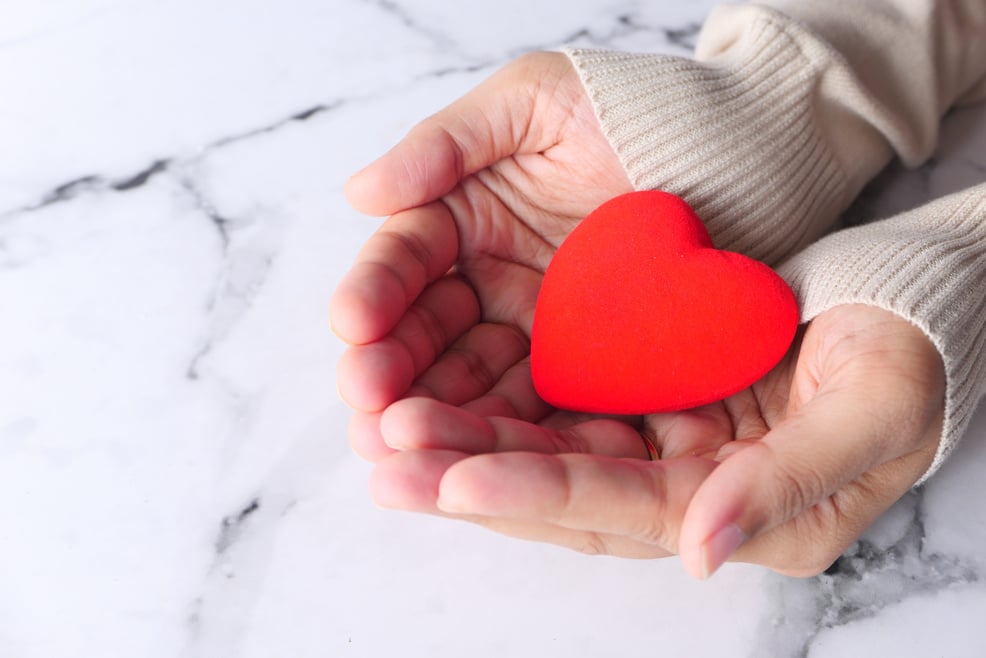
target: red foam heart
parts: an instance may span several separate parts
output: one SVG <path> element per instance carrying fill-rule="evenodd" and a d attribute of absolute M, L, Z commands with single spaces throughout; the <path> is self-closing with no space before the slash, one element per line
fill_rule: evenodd
<path fill-rule="evenodd" d="M 787 284 L 766 265 L 736 253 L 716 250 L 701 220 L 681 198 L 667 193 L 652 191 L 620 195 L 594 210 L 564 241 L 548 266 L 537 301 L 531 344 L 531 372 L 537 392 L 546 401 L 560 408 L 598 413 L 635 414 L 681 410 L 720 400 L 754 384 L 781 360 L 793 340 L 798 324 L 797 301 Z"/>

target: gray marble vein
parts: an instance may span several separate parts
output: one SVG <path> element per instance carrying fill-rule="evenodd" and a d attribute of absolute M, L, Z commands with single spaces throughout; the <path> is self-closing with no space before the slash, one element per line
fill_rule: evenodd
<path fill-rule="evenodd" d="M 425 118 L 519 54 L 566 45 L 652 51 L 687 56 L 713 2 L 604 0 L 567 3 L 523 0 L 458 5 L 421 0 L 292 0 L 284 3 L 178 0 L 168 3 L 81 0 L 55 4 L 13 0 L 0 27 L 0 145 L 0 356 L 0 574 L 0 655 L 21 658 L 182 658 L 539 656 L 754 656 L 824 658 L 865 655 L 927 656 L 916 629 L 943 628 L 939 654 L 974 657 L 983 616 L 986 519 L 975 503 L 984 496 L 986 416 L 978 415 L 958 451 L 928 486 L 903 498 L 823 575 L 798 581 L 747 565 L 729 565 L 706 584 L 689 579 L 675 560 L 648 562 L 597 559 L 500 537 L 471 525 L 377 510 L 365 491 L 373 468 L 352 455 L 346 439 L 350 416 L 333 386 L 342 346 L 330 333 L 326 309 L 332 290 L 380 219 L 361 217 L 342 198 L 344 180 Z M 848 224 L 884 217 L 985 180 L 986 110 L 978 105 L 949 112 L 934 156 L 913 171 L 892 163 L 865 191 L 846 216 Z"/>

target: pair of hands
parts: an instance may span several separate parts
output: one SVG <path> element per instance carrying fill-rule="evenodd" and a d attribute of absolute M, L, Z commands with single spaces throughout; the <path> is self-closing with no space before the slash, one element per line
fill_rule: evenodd
<path fill-rule="evenodd" d="M 679 554 L 690 574 L 706 578 L 728 559 L 762 564 L 786 575 L 813 575 L 827 568 L 876 518 L 911 487 L 932 462 L 941 432 L 945 383 L 940 356 L 923 332 L 891 313 L 862 305 L 839 306 L 818 316 L 802 330 L 786 358 L 759 383 L 721 402 L 682 412 L 628 418 L 599 417 L 553 409 L 536 396 L 529 371 L 529 338 L 539 284 L 553 253 L 577 222 L 602 202 L 633 188 L 601 130 L 577 75 L 564 55 L 542 53 L 521 57 L 455 103 L 417 126 L 395 148 L 348 181 L 347 195 L 354 208 L 372 215 L 392 215 L 365 245 L 333 296 L 330 311 L 333 329 L 349 346 L 338 366 L 340 396 L 354 409 L 349 436 L 355 452 L 376 464 L 369 488 L 380 506 L 466 519 L 511 536 L 563 545 L 587 553 L 649 558 Z M 661 460 L 649 461 L 644 436 L 659 449 Z"/>

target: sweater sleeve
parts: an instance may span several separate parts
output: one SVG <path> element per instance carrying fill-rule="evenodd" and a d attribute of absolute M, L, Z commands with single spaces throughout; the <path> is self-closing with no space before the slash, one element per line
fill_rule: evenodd
<path fill-rule="evenodd" d="M 982 288 L 986 277 L 986 183 L 956 193 L 888 219 L 838 231 L 807 247 L 780 266 L 778 272 L 789 282 L 799 301 L 803 321 L 809 321 L 824 311 L 843 304 L 863 303 L 891 311 L 915 324 L 930 338 L 942 356 L 947 380 L 943 432 L 934 462 L 918 483 L 922 483 L 940 467 L 963 433 L 986 388 L 986 291 Z"/>
<path fill-rule="evenodd" d="M 986 99 L 986 2 L 982 0 L 764 0 L 756 4 L 717 7 L 704 26 L 694 60 L 658 55 L 575 50 L 569 54 L 593 102 L 600 124 L 637 188 L 661 188 L 685 197 L 705 220 L 718 247 L 743 252 L 779 267 L 798 297 L 804 322 L 839 304 L 866 303 L 893 311 L 922 329 L 941 353 L 946 373 L 945 423 L 937 454 L 922 483 L 939 467 L 961 436 L 986 387 L 986 253 L 986 183 L 898 216 L 825 236 L 864 185 L 894 156 L 913 166 L 929 157 L 937 144 L 940 117 L 953 105 Z"/>
<path fill-rule="evenodd" d="M 706 20 L 694 58 L 588 50 L 567 51 L 594 105 L 599 122 L 637 189 L 663 189 L 683 196 L 704 219 L 717 245 L 775 264 L 825 234 L 862 188 L 895 154 L 911 165 L 926 159 L 935 145 L 940 115 L 957 100 L 973 93 L 986 75 L 986 4 L 981 0 L 775 0 L 769 3 L 719 6 Z"/>

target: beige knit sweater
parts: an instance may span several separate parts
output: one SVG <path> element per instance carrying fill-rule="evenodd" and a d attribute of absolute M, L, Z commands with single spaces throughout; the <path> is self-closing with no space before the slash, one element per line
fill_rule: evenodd
<path fill-rule="evenodd" d="M 952 105 L 986 98 L 986 0 L 763 0 L 755 4 L 725 5 L 715 9 L 704 26 L 694 60 L 661 55 L 579 50 L 568 51 L 593 102 L 602 127 L 637 189 L 663 189 L 684 196 L 704 219 L 718 247 L 745 253 L 777 266 L 799 297 L 803 322 L 839 304 L 866 303 L 898 313 L 923 329 L 942 354 L 947 378 L 944 431 L 935 461 L 921 482 L 937 470 L 961 436 L 986 387 L 986 183 L 927 205 L 862 227 L 832 231 L 839 216 L 869 180 L 895 156 L 910 166 L 923 162 L 936 146 L 940 118 Z"/>

